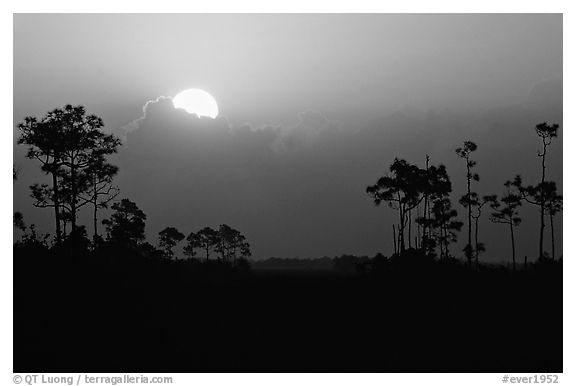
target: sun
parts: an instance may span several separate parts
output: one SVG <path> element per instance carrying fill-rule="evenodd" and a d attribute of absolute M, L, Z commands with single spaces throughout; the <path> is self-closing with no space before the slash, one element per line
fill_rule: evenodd
<path fill-rule="evenodd" d="M 200 89 L 187 89 L 177 94 L 172 100 L 175 108 L 181 108 L 191 114 L 195 114 L 199 117 L 209 117 L 213 119 L 217 117 L 219 113 L 217 102 L 208 92 Z"/>

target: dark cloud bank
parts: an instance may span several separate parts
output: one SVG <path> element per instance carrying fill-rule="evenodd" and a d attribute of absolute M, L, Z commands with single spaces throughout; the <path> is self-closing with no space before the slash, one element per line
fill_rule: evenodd
<path fill-rule="evenodd" d="M 225 223 L 242 230 L 252 242 L 255 257 L 317 257 L 347 253 L 372 255 L 378 252 L 389 254 L 392 250 L 391 226 L 395 219 L 393 211 L 384 206 L 375 208 L 364 189 L 386 171 L 395 156 L 423 166 L 426 154 L 430 155 L 432 164 L 446 164 L 455 189 L 452 198 L 460 213 L 465 211 L 455 203 L 464 191 L 465 166 L 453 151 L 465 140 L 474 140 L 480 148 L 475 154 L 481 179 L 477 189 L 480 194 L 502 193 L 503 182 L 520 173 L 528 183 L 536 183 L 539 173 L 538 140 L 532 128 L 541 121 L 561 122 L 561 81 L 553 80 L 535 86 L 524 105 L 496 108 L 473 113 L 467 112 L 403 110 L 372 121 L 361 127 L 340 127 L 318 112 L 307 112 L 300 114 L 298 123 L 292 127 L 268 127 L 257 129 L 248 126 L 234 127 L 224 118 L 202 119 L 173 108 L 170 98 L 161 98 L 148 104 L 143 118 L 133 124 L 117 159 L 121 171 L 117 180 L 124 196 L 133 199 L 148 215 L 147 236 L 154 240 L 158 231 L 166 226 L 174 226 L 186 233 L 207 225 L 214 226 Z M 481 237 L 487 244 L 486 258 L 493 261 L 508 260 L 509 246 L 505 229 L 489 222 L 486 215 L 481 221 Z M 535 207 L 525 206 L 522 210 L 523 223 L 519 229 L 519 255 L 533 258 L 537 247 L 537 220 Z M 551 149 L 549 176 L 562 187 L 562 133 Z M 461 241 L 452 251 L 458 255 L 463 245 Z M 558 235 L 562 235 L 560 221 Z"/>

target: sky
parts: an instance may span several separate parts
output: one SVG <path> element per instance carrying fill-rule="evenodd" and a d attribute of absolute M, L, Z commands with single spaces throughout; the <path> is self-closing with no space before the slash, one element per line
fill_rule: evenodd
<path fill-rule="evenodd" d="M 133 200 L 148 214 L 147 235 L 153 243 L 162 227 L 175 226 L 185 233 L 224 222 L 244 232 L 252 244 L 255 258 L 336 256 L 345 253 L 373 255 L 392 252 L 391 228 L 396 216 L 390 208 L 374 206 L 364 189 L 383 175 L 396 156 L 423 166 L 426 153 L 434 164 L 446 164 L 454 186 L 452 198 L 463 220 L 464 209 L 456 204 L 465 187 L 465 166 L 453 151 L 465 140 L 474 140 L 480 147 L 475 154 L 481 179 L 475 189 L 482 194 L 502 193 L 503 182 L 520 173 L 528 183 L 536 183 L 539 174 L 538 141 L 533 127 L 544 120 L 562 124 L 562 16 L 557 14 L 342 14 L 235 15 L 23 14 L 14 15 L 14 126 L 28 115 L 40 117 L 52 108 L 78 103 L 103 119 L 107 129 L 125 141 L 114 161 L 121 168 L 117 180 L 122 196 Z M 53 234 L 50 211 L 32 208 L 27 186 L 46 179 L 32 160 L 25 160 L 25 147 L 16 145 L 18 133 L 14 127 L 14 162 L 21 177 L 14 185 L 14 209 L 23 212 L 26 220 Z M 217 99 L 220 115 L 216 120 L 200 119 L 172 107 L 170 98 L 186 88 L 203 88 Z M 509 260 L 510 248 L 506 230 L 482 217 L 480 225 L 489 261 Z M 537 255 L 537 225 L 536 207 L 522 207 L 524 222 L 518 229 L 519 255 Z M 562 188 L 562 134 L 551 147 L 549 176 Z M 561 217 L 556 225 L 559 251 L 561 243 Z M 461 254 L 461 242 L 451 252 Z"/>

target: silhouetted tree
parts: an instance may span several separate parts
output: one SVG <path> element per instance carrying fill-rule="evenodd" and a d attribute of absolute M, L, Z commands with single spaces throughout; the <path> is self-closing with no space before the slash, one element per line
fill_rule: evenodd
<path fill-rule="evenodd" d="M 464 251 L 469 263 L 470 263 L 473 256 L 472 239 L 472 208 L 476 202 L 473 202 L 471 187 L 471 180 L 479 181 L 479 177 L 477 173 L 472 173 L 472 168 L 475 168 L 476 162 L 470 158 L 471 153 L 477 150 L 477 145 L 471 141 L 465 141 L 463 147 L 455 149 L 458 156 L 466 161 L 466 168 L 467 172 L 466 176 L 467 184 L 467 192 L 459 202 L 468 210 L 468 241 Z"/>
<path fill-rule="evenodd" d="M 249 246 L 244 235 L 243 235 L 237 230 L 225 224 L 219 226 L 218 237 L 219 241 L 217 246 L 217 250 L 221 255 L 222 259 L 225 261 L 231 260 L 235 262 L 239 254 L 249 256 L 250 252 Z"/>
<path fill-rule="evenodd" d="M 216 252 L 220 254 L 219 260 L 226 261 L 230 253 L 230 245 L 234 236 L 235 230 L 225 224 L 219 225 L 218 234 L 218 242 L 215 248 Z"/>
<path fill-rule="evenodd" d="M 240 254 L 242 258 L 246 258 L 252 256 L 251 247 L 249 243 L 247 242 L 243 242 L 240 246 Z"/>
<path fill-rule="evenodd" d="M 488 203 L 485 198 L 481 200 L 478 197 L 477 193 L 473 192 L 472 195 L 472 199 L 474 203 L 474 207 L 475 211 L 472 213 L 472 217 L 475 223 L 474 230 L 475 228 L 475 251 L 474 255 L 477 269 L 479 266 L 479 254 L 485 251 L 485 247 L 484 244 L 478 241 L 479 229 L 479 220 L 482 214 L 482 207 Z"/>
<path fill-rule="evenodd" d="M 184 248 L 184 254 L 189 257 L 192 258 L 196 256 L 196 249 L 201 248 L 202 246 L 202 242 L 201 238 L 198 233 L 191 232 L 186 238 L 187 242 L 186 246 Z"/>
<path fill-rule="evenodd" d="M 98 239 L 98 226 L 97 213 L 100 208 L 105 209 L 112 200 L 118 196 L 120 190 L 112 184 L 113 179 L 118 172 L 118 167 L 110 164 L 102 157 L 97 157 L 91 160 L 83 175 L 84 180 L 83 185 L 87 185 L 87 189 L 82 189 L 86 191 L 78 197 L 84 202 L 90 203 L 93 208 L 93 215 L 94 239 Z"/>
<path fill-rule="evenodd" d="M 100 158 L 117 152 L 117 148 L 120 144 L 120 140 L 112 135 L 103 133 L 100 129 L 104 126 L 102 119 L 94 115 L 87 115 L 84 107 L 67 105 L 62 109 L 55 109 L 56 121 L 62 126 L 63 144 L 61 161 L 64 171 L 63 178 L 69 182 L 69 204 L 71 216 L 72 233 L 76 227 L 77 208 L 83 204 L 79 197 L 84 188 L 88 188 L 89 185 L 82 175 L 92 165 Z"/>
<path fill-rule="evenodd" d="M 436 245 L 436 241 L 432 234 L 433 229 L 437 228 L 443 223 L 434 218 L 434 206 L 436 206 L 436 214 L 440 215 L 446 206 L 446 202 L 436 203 L 439 201 L 448 201 L 449 206 L 452 206 L 449 202 L 449 195 L 452 190 L 451 182 L 444 165 L 434 166 L 429 166 L 429 158 L 427 155 L 427 165 L 424 171 L 425 178 L 423 182 L 424 195 L 425 199 L 425 209 L 422 215 L 417 218 L 416 222 L 423 227 L 423 237 L 421 245 L 422 250 L 432 254 Z"/>
<path fill-rule="evenodd" d="M 62 211 L 60 215 L 62 223 L 62 226 L 63 238 L 66 239 L 68 235 L 68 226 L 71 222 L 71 214 L 68 208 L 65 204 L 62 204 L 61 207 Z"/>
<path fill-rule="evenodd" d="M 159 247 L 164 250 L 165 256 L 172 260 L 174 256 L 173 248 L 181 241 L 185 238 L 185 235 L 180 232 L 174 227 L 167 227 L 159 232 Z"/>
<path fill-rule="evenodd" d="M 405 229 L 408 212 L 417 207 L 423 198 L 423 194 L 425 189 L 426 177 L 422 169 L 410 164 L 404 160 L 400 160 L 396 158 L 390 168 L 391 175 L 382 177 L 378 180 L 376 184 L 367 187 L 366 191 L 373 199 L 375 204 L 379 205 L 383 202 L 387 202 L 390 207 L 398 211 L 399 220 L 398 227 L 399 248 L 402 255 L 405 250 Z"/>
<path fill-rule="evenodd" d="M 460 230 L 463 224 L 462 222 L 456 220 L 457 212 L 451 205 L 451 201 L 446 197 L 435 199 L 432 206 L 432 225 L 437 231 L 437 238 L 440 249 L 440 257 L 450 258 L 449 243 L 457 241 L 457 236 L 456 232 Z"/>
<path fill-rule="evenodd" d="M 541 260 L 544 256 L 543 244 L 545 223 L 545 215 L 547 203 L 547 193 L 550 189 L 550 183 L 546 181 L 546 158 L 548 150 L 548 146 L 551 145 L 553 139 L 557 137 L 559 126 L 558 124 L 550 124 L 545 122 L 536 125 L 535 130 L 542 143 L 542 149 L 538 151 L 538 155 L 541 159 L 541 176 L 540 183 L 535 186 L 523 186 L 521 177 L 517 176 L 514 182 L 515 187 L 517 188 L 522 199 L 529 203 L 539 207 L 540 217 L 539 240 L 539 257 Z"/>
<path fill-rule="evenodd" d="M 513 184 L 510 180 L 505 183 L 506 190 L 505 194 L 500 199 L 495 195 L 485 196 L 485 201 L 488 202 L 493 211 L 490 216 L 490 220 L 495 223 L 505 224 L 509 226 L 511 240 L 513 269 L 516 270 L 516 256 L 514 234 L 514 227 L 518 226 L 521 222 L 518 210 L 522 203 L 521 198 L 519 195 L 513 193 L 511 188 Z"/>
<path fill-rule="evenodd" d="M 539 208 L 540 212 L 540 218 L 541 222 L 540 227 L 540 234 L 542 237 L 545 225 L 542 221 L 545 218 L 541 217 L 546 214 L 549 206 L 556 198 L 556 192 L 557 190 L 555 182 L 549 181 L 540 182 L 537 186 L 528 185 L 530 186 L 524 186 L 521 176 L 517 175 L 512 185 L 517 189 L 517 194 L 522 200 Z M 543 240 L 539 239 L 539 257 L 540 259 L 544 258 L 545 254 L 543 250 Z"/>
<path fill-rule="evenodd" d="M 21 240 L 16 242 L 15 245 L 16 248 L 28 248 L 44 250 L 48 248 L 47 239 L 49 236 L 48 234 L 44 235 L 40 235 L 36 232 L 34 223 L 29 226 L 31 227 L 27 227 L 22 213 L 17 211 L 13 215 L 13 226 L 22 232 Z M 13 165 L 13 181 L 15 182 L 18 177 L 18 173 L 15 167 Z"/>
<path fill-rule="evenodd" d="M 60 204 L 58 190 L 58 178 L 57 174 L 61 163 L 61 157 L 63 145 L 62 141 L 61 128 L 55 118 L 56 113 L 53 111 L 39 121 L 37 118 L 28 116 L 24 118 L 24 122 L 17 124 L 21 135 L 17 142 L 28 146 L 27 158 L 38 160 L 41 164 L 41 169 L 52 176 L 52 189 L 47 197 L 49 197 L 52 204 L 43 207 L 53 207 L 55 213 L 56 243 L 62 242 L 62 236 L 60 220 Z"/>
<path fill-rule="evenodd" d="M 545 182 L 546 162 L 547 148 L 551 143 L 553 138 L 556 138 L 558 134 L 559 124 L 549 124 L 545 122 L 537 125 L 535 129 L 537 134 L 542 139 L 542 152 L 539 151 L 538 156 L 541 157 L 542 172 L 540 186 L 541 194 L 544 198 L 546 186 L 544 186 Z M 539 253 L 539 257 L 542 258 L 543 254 L 544 221 L 544 215 L 546 202 L 543 198 L 540 202 L 540 219 L 541 223 L 540 228 Z"/>
<path fill-rule="evenodd" d="M 148 242 L 141 242 L 143 243 L 139 244 L 138 248 L 141 254 L 145 257 L 156 259 L 158 259 L 162 257 L 164 252 L 160 250 L 150 243 Z"/>
<path fill-rule="evenodd" d="M 13 225 L 18 229 L 24 232 L 27 228 L 26 225 L 24 221 L 23 214 L 20 212 L 14 212 L 13 217 Z"/>
<path fill-rule="evenodd" d="M 219 240 L 219 236 L 217 231 L 209 227 L 202 228 L 197 234 L 199 247 L 205 251 L 206 261 L 208 261 L 211 252 L 217 247 Z"/>
<path fill-rule="evenodd" d="M 34 200 L 33 205 L 39 208 L 58 208 L 56 235 L 56 243 L 59 244 L 66 236 L 66 225 L 69 221 L 70 217 L 70 209 L 66 202 L 65 197 L 67 193 L 63 181 L 56 176 L 61 175 L 61 171 L 57 171 L 51 174 L 57 178 L 54 181 L 55 185 L 51 186 L 47 184 L 42 184 L 36 183 L 30 186 L 31 196 Z"/>
<path fill-rule="evenodd" d="M 21 240 L 15 243 L 15 248 L 23 248 L 39 250 L 44 250 L 48 249 L 48 244 L 47 239 L 49 238 L 49 234 L 42 234 L 37 232 L 34 224 L 31 224 L 29 227 L 25 228 Z"/>
<path fill-rule="evenodd" d="M 555 183 L 548 186 L 550 190 L 546 193 L 548 197 L 545 209 L 549 217 L 551 232 L 552 259 L 555 260 L 555 248 L 554 225 L 554 216 L 563 210 L 563 199 L 562 195 L 558 195 Z"/>
<path fill-rule="evenodd" d="M 134 246 L 145 239 L 145 224 L 146 216 L 143 211 L 138 208 L 136 204 L 128 199 L 123 199 L 119 202 L 115 202 L 111 207 L 114 212 L 109 219 L 103 220 L 102 223 L 106 226 L 109 240 L 120 243 Z"/>
<path fill-rule="evenodd" d="M 45 185 L 34 185 L 32 189 L 38 206 L 47 207 L 54 207 L 56 220 L 56 232 L 57 242 L 61 242 L 60 211 L 63 197 L 67 198 L 67 208 L 71 216 L 72 233 L 76 228 L 77 210 L 87 202 L 80 201 L 80 195 L 88 186 L 83 179 L 82 175 L 93 160 L 116 152 L 121 140 L 112 135 L 103 133 L 100 129 L 104 126 L 102 120 L 94 115 L 87 115 L 83 106 L 66 105 L 63 109 L 56 109 L 50 112 L 40 121 L 32 117 L 26 117 L 23 123 L 18 125 L 21 133 L 19 143 L 29 145 L 28 157 L 38 159 L 42 164 L 42 170 L 52 175 L 52 188 Z M 61 194 L 60 187 L 64 187 L 67 191 Z"/>
<path fill-rule="evenodd" d="M 87 235 L 86 227 L 83 225 L 79 225 L 74 229 L 73 229 L 63 243 L 64 246 L 68 247 L 67 250 L 71 252 L 72 250 L 76 254 L 80 253 L 84 253 L 88 252 L 91 246 L 91 242 Z"/>
<path fill-rule="evenodd" d="M 422 236 L 421 249 L 426 252 L 429 242 L 429 235 L 428 231 L 429 229 L 430 207 L 430 189 L 425 189 L 423 196 L 423 211 L 422 216 L 417 216 L 416 221 L 418 225 L 422 227 Z M 426 175 L 429 175 L 430 164 L 429 166 L 430 158 L 428 153 L 425 158 L 425 171 Z"/>

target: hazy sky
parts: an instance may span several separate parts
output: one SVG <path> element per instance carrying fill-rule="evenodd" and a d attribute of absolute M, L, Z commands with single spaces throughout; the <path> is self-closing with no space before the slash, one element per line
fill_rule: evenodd
<path fill-rule="evenodd" d="M 102 117 L 108 129 L 122 135 L 121 128 L 142 117 L 144 104 L 161 96 L 173 96 L 183 89 L 195 87 L 209 91 L 218 101 L 221 117 L 214 121 L 200 121 L 172 108 L 169 99 L 150 104 L 145 118 L 138 121 L 138 129 L 129 133 L 117 161 L 121 169 L 118 181 L 123 195 L 136 201 L 149 216 L 147 234 L 152 241 L 163 226 L 175 225 L 186 233 L 199 227 L 227 222 L 245 232 L 253 245 L 256 256 L 308 257 L 346 253 L 391 253 L 392 210 L 373 207 L 365 191 L 397 156 L 422 165 L 426 153 L 431 154 L 433 164 L 446 163 L 454 184 L 454 203 L 462 193 L 464 167 L 452 149 L 468 138 L 479 143 L 477 156 L 482 179 L 477 189 L 481 194 L 500 193 L 501 183 L 519 173 L 535 184 L 538 144 L 533 125 L 546 120 L 562 123 L 562 15 L 496 15 L 78 15 L 15 15 L 14 20 L 14 124 L 27 115 L 37 116 L 68 103 L 85 105 L 88 111 Z M 23 159 L 25 148 L 15 145 L 14 162 L 21 170 L 22 179 L 15 184 L 15 208 L 51 233 L 50 213 L 29 207 L 28 185 L 43 178 L 33 161 Z M 495 241 L 487 241 L 488 254 L 506 260 L 509 248 L 503 230 L 483 219 L 482 227 Z M 525 207 L 527 223 L 520 228 L 521 254 L 534 255 L 536 226 L 528 222 L 536 208 Z M 561 186 L 562 138 L 552 147 L 551 174 Z"/>
<path fill-rule="evenodd" d="M 110 127 L 130 121 L 145 101 L 161 95 L 173 96 L 182 89 L 193 87 L 203 88 L 213 94 L 220 104 L 222 114 L 234 122 L 247 121 L 265 124 L 293 118 L 299 112 L 311 109 L 345 113 L 377 114 L 406 106 L 429 108 L 495 106 L 522 102 L 535 83 L 562 75 L 562 15 L 193 15 L 16 15 L 14 19 L 15 87 L 14 91 L 16 115 L 44 111 L 54 106 L 72 101 L 85 104 L 105 116 Z"/>

